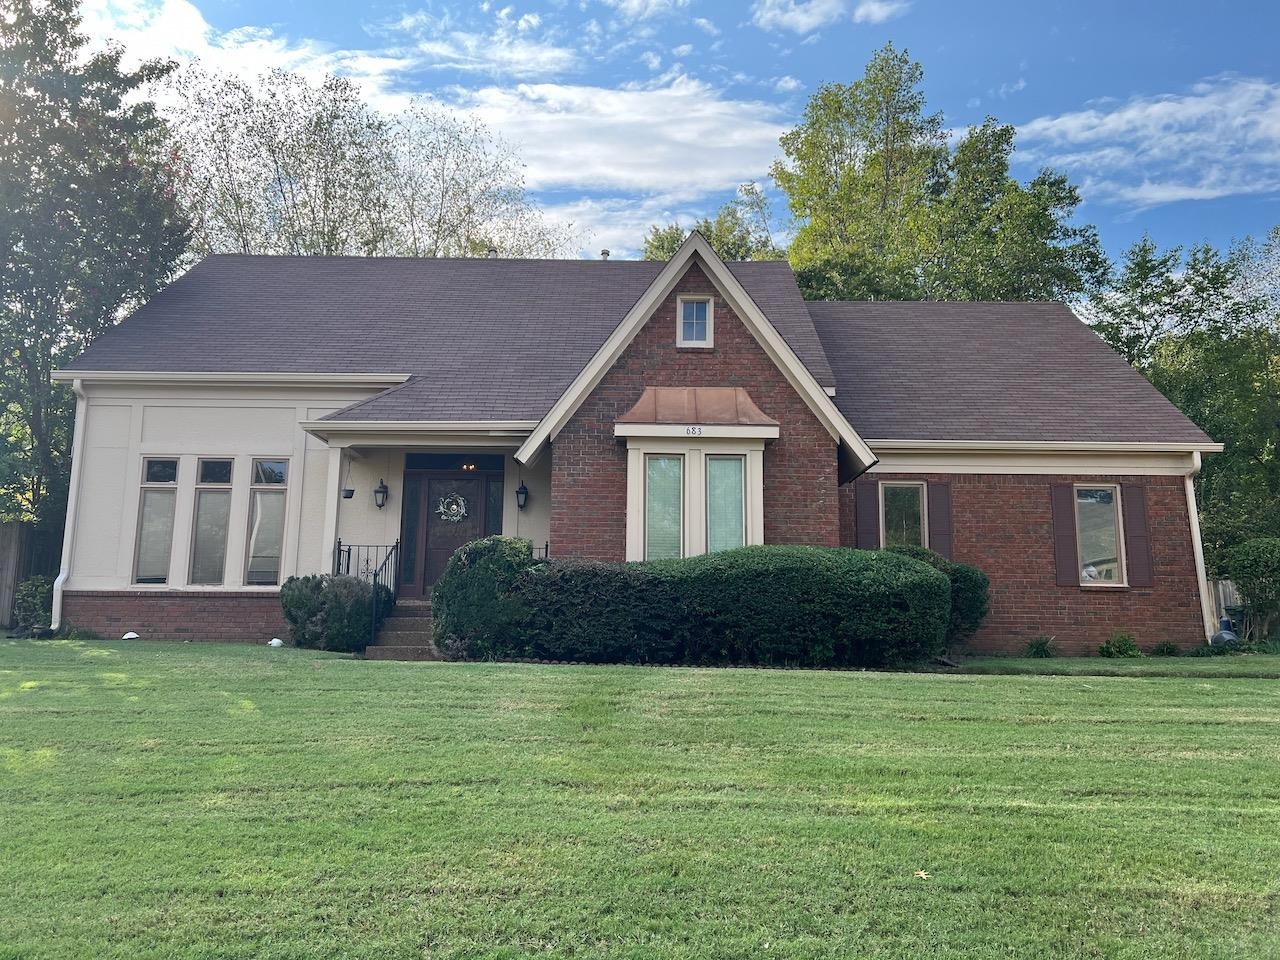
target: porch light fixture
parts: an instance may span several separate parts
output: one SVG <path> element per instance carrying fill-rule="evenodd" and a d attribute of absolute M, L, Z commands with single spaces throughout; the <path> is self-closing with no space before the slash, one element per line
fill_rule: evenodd
<path fill-rule="evenodd" d="M 380 510 L 384 508 L 387 502 L 389 490 L 384 480 L 380 479 L 380 483 L 373 491 L 375 506 Z"/>
<path fill-rule="evenodd" d="M 515 493 L 517 506 L 519 510 L 523 511 L 527 504 L 529 492 L 527 487 L 522 481 Z"/>

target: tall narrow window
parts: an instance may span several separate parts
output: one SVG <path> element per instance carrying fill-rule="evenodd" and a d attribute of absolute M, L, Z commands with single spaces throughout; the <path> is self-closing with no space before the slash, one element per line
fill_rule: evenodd
<path fill-rule="evenodd" d="M 646 459 L 645 514 L 645 559 L 667 559 L 682 557 L 683 535 L 682 498 L 683 494 L 683 457 L 676 455 L 650 455 Z"/>
<path fill-rule="evenodd" d="M 923 483 L 881 483 L 882 533 L 882 547 L 906 545 L 917 546 L 927 546 L 927 521 L 924 495 L 925 487 Z"/>
<path fill-rule="evenodd" d="M 706 457 L 706 485 L 707 551 L 712 552 L 733 549 L 744 545 L 745 518 L 745 457 L 716 455 Z"/>
<path fill-rule="evenodd" d="M 678 298 L 678 318 L 677 345 L 684 347 L 711 347 L 713 342 L 713 327 L 711 302 L 709 298 Z"/>
<path fill-rule="evenodd" d="M 189 583 L 197 585 L 218 585 L 223 583 L 230 518 L 233 461 L 229 459 L 200 459 L 198 463 L 195 496 L 191 565 Z"/>
<path fill-rule="evenodd" d="M 144 461 L 138 528 L 135 552 L 135 582 L 142 584 L 165 584 L 168 580 L 173 534 L 178 466 L 177 458 L 149 458 Z"/>
<path fill-rule="evenodd" d="M 248 558 L 245 583 L 251 585 L 274 585 L 279 583 L 284 529 L 288 467 L 288 460 L 255 459 L 252 463 L 248 539 Z"/>
<path fill-rule="evenodd" d="M 1075 487 L 1075 508 L 1081 584 L 1124 584 L 1123 549 L 1121 533 L 1119 492 L 1116 486 L 1081 487 Z"/>

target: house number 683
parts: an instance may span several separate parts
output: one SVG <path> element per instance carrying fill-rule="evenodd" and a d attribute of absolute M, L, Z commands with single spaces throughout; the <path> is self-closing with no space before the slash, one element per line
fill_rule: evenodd
<path fill-rule="evenodd" d="M 700 426 L 693 425 L 695 426 L 686 426 L 685 432 L 687 436 L 701 436 L 703 432 L 703 428 Z"/>

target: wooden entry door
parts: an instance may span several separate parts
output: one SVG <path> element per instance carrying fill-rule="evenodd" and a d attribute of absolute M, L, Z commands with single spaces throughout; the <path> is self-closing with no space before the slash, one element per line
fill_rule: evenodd
<path fill-rule="evenodd" d="M 410 599 L 427 597 L 454 552 L 462 545 L 501 531 L 501 518 L 503 483 L 502 476 L 472 472 L 406 471 L 402 517 L 402 546 L 400 596 Z"/>

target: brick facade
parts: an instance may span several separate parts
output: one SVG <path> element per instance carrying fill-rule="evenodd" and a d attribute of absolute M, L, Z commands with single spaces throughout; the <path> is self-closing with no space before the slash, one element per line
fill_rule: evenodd
<path fill-rule="evenodd" d="M 760 409 L 780 423 L 780 438 L 766 444 L 764 456 L 764 521 L 766 542 L 836 546 L 839 541 L 836 443 L 698 266 L 693 264 L 552 443 L 551 540 L 553 554 L 622 562 L 625 556 L 626 522 L 626 442 L 614 437 L 614 421 L 637 401 L 646 386 L 740 386 L 746 388 Z M 710 349 L 676 347 L 676 297 L 682 293 L 713 296 L 714 347 Z"/>
<path fill-rule="evenodd" d="M 275 636 L 288 640 L 288 629 L 282 614 L 278 593 L 198 591 L 69 591 L 64 594 L 62 622 L 69 627 L 90 630 L 113 640 L 132 630 L 145 639 L 263 643 Z"/>
<path fill-rule="evenodd" d="M 1132 632 L 1144 648 L 1167 639 L 1186 647 L 1205 641 L 1184 479 L 1174 476 L 928 475 L 876 474 L 876 479 L 943 481 L 951 483 L 954 559 L 979 566 L 991 579 L 991 612 L 971 646 L 979 652 L 1022 653 L 1027 639 L 1040 634 L 1055 636 L 1058 652 L 1071 655 L 1097 654 L 1098 645 L 1117 630 Z M 1091 588 L 1056 584 L 1050 496 L 1051 483 L 1091 481 L 1140 484 L 1145 488 L 1155 575 L 1154 586 L 1147 588 Z M 840 489 L 841 543 L 852 547 L 856 541 L 855 484 L 847 484 Z"/>

